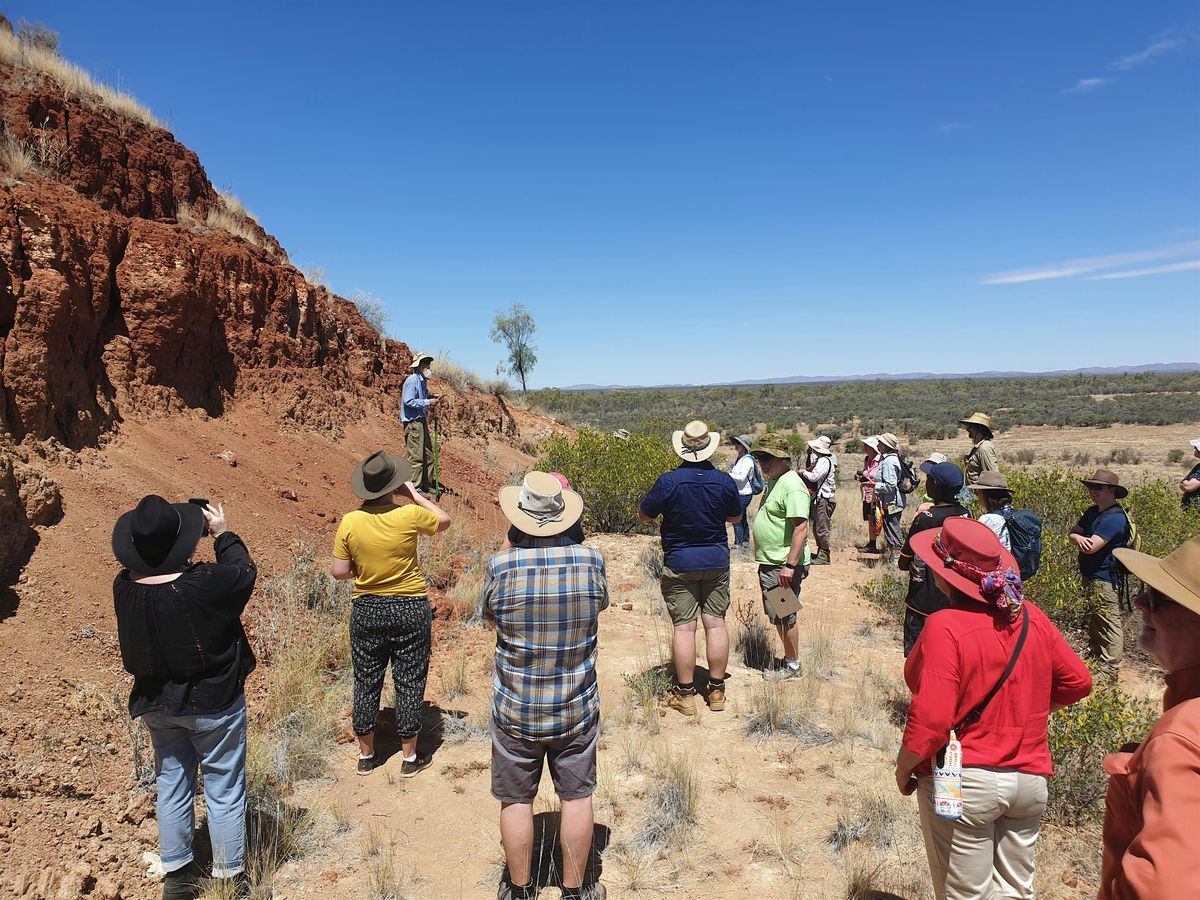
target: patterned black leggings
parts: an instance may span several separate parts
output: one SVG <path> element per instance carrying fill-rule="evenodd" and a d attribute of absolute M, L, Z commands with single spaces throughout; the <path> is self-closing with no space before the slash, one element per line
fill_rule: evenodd
<path fill-rule="evenodd" d="M 390 658 L 396 697 L 396 724 L 400 738 L 413 738 L 420 731 L 422 703 L 429 669 L 432 611 L 426 596 L 396 598 L 366 595 L 353 599 L 350 621 L 350 640 L 354 680 L 352 725 L 356 734 L 361 736 L 375 731 L 387 665 Z"/>

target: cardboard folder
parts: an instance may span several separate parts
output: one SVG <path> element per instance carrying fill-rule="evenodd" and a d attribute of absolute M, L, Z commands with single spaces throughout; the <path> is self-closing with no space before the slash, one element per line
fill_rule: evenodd
<path fill-rule="evenodd" d="M 765 599 L 772 610 L 774 618 L 783 618 L 799 611 L 803 606 L 798 596 L 789 589 L 780 586 L 776 586 L 765 593 Z"/>

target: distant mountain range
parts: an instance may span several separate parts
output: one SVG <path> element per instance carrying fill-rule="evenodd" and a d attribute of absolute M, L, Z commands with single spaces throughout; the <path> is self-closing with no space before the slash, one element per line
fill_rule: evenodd
<path fill-rule="evenodd" d="M 894 381 L 972 379 L 1002 379 L 1064 376 L 1080 374 L 1098 376 L 1144 373 L 1174 374 L 1200 372 L 1200 362 L 1176 362 L 1126 366 L 1094 367 L 1036 372 L 991 370 L 971 373 L 930 373 L 926 372 L 894 373 L 876 373 L 832 376 L 820 375 L 809 376 L 801 375 L 774 378 L 703 384 L 625 385 L 578 384 L 562 387 L 566 391 L 610 390 L 635 390 L 780 384 L 823 383 L 859 381 Z"/>

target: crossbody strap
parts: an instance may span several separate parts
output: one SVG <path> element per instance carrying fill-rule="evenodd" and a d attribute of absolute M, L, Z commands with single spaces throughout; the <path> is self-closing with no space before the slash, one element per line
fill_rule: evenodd
<path fill-rule="evenodd" d="M 1023 620 L 1021 631 L 1007 666 L 1003 674 L 987 695 L 954 726 L 954 730 L 961 735 L 963 727 L 978 721 L 987 705 L 995 696 L 1011 675 L 1026 640 L 1029 627 L 1029 618 L 1028 609 L 1023 606 L 1021 611 Z"/>

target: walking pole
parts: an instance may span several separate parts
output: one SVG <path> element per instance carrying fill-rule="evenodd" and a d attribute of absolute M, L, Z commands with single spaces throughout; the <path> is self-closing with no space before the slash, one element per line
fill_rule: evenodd
<path fill-rule="evenodd" d="M 433 465 L 433 492 L 435 501 L 440 498 L 441 488 L 439 478 L 439 452 L 437 432 L 437 416 L 436 411 L 431 411 L 431 417 L 433 426 L 432 439 L 432 444 L 434 456 Z"/>

